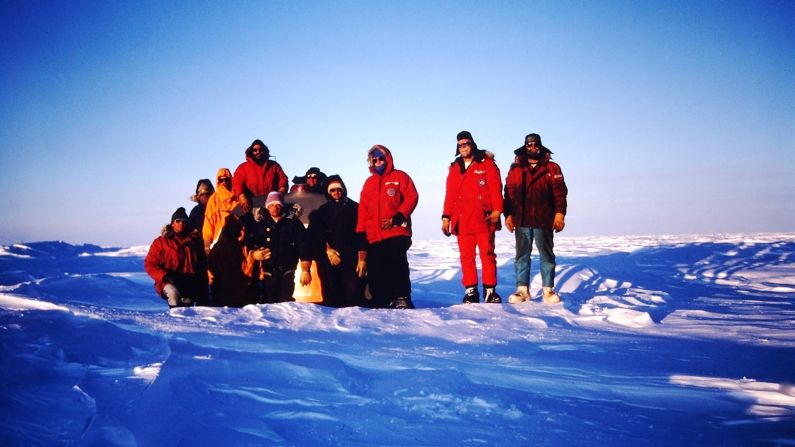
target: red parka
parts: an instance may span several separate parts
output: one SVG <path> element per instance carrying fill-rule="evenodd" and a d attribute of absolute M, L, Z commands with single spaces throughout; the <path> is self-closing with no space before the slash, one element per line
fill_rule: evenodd
<path fill-rule="evenodd" d="M 279 191 L 286 194 L 288 183 L 288 179 L 281 166 L 275 161 L 268 159 L 261 164 L 256 162 L 251 152 L 251 148 L 246 149 L 246 161 L 240 164 L 236 169 L 233 176 L 233 192 L 236 198 L 244 193 L 250 198 L 266 195 L 273 191 Z"/>
<path fill-rule="evenodd" d="M 465 167 L 464 161 L 460 156 L 450 164 L 446 184 L 446 191 L 442 218 L 450 218 L 450 231 L 454 234 L 465 234 L 496 231 L 497 226 L 489 223 L 488 216 L 493 211 L 503 212 L 502 183 L 499 169 L 495 163 L 493 154 L 482 150 L 476 150 L 473 160 L 469 166 Z"/>
<path fill-rule="evenodd" d="M 386 156 L 386 167 L 382 175 L 376 173 L 371 164 L 370 171 L 372 175 L 366 179 L 361 192 L 358 211 L 356 232 L 365 232 L 369 243 L 375 243 L 385 239 L 401 236 L 411 236 L 411 216 L 418 203 L 418 193 L 412 179 L 404 172 L 394 168 L 392 155 L 388 148 L 380 145 L 371 147 L 370 154 L 375 149 L 380 149 Z M 381 221 L 385 219 L 392 219 L 399 212 L 406 220 L 405 225 L 397 225 L 384 231 L 381 226 Z"/>
<path fill-rule="evenodd" d="M 556 213 L 566 214 L 567 204 L 567 188 L 560 166 L 556 163 L 550 160 L 550 154 L 547 150 L 542 160 L 533 169 L 529 164 L 526 157 L 518 156 L 516 162 L 511 166 L 506 179 L 504 202 L 504 213 L 506 217 L 512 216 L 514 227 L 526 227 L 552 229 L 553 220 Z"/>
<path fill-rule="evenodd" d="M 197 281 L 203 282 L 206 287 L 207 281 L 206 271 L 207 267 L 203 243 L 198 231 L 194 231 L 181 235 L 177 234 L 172 230 L 171 225 L 167 225 L 159 237 L 153 241 L 144 262 L 145 270 L 155 282 L 154 288 L 160 296 L 166 283 L 162 281 L 167 274 L 195 275 Z"/>

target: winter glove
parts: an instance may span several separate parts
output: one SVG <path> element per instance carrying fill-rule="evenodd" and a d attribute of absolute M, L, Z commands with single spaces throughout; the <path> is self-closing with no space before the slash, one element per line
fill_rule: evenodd
<path fill-rule="evenodd" d="M 241 194 L 238 198 L 239 205 L 243 211 L 245 213 L 249 213 L 251 210 L 251 204 L 249 199 L 245 194 Z"/>
<path fill-rule="evenodd" d="M 407 220 L 405 216 L 403 214 L 398 212 L 392 218 L 392 225 L 395 226 L 401 226 L 405 224 Z"/>
<path fill-rule="evenodd" d="M 452 234 L 450 230 L 450 219 L 448 218 L 443 218 L 442 221 L 442 225 L 441 229 L 443 233 L 446 237 L 448 237 Z"/>
<path fill-rule="evenodd" d="M 506 216 L 505 221 L 505 225 L 509 232 L 513 233 L 515 228 L 513 224 L 512 216 L 508 215 L 510 216 Z"/>
<path fill-rule="evenodd" d="M 366 274 L 366 258 L 367 254 L 366 251 L 358 251 L 358 259 L 356 267 L 356 273 L 359 278 L 364 278 Z"/>
<path fill-rule="evenodd" d="M 341 262 L 341 258 L 340 253 L 332 248 L 327 244 L 326 247 L 326 254 L 328 258 L 331 265 L 334 266 L 338 266 Z"/>
<path fill-rule="evenodd" d="M 553 224 L 553 228 L 555 232 L 559 232 L 563 230 L 565 226 L 565 215 L 561 213 L 556 213 L 554 217 Z"/>
<path fill-rule="evenodd" d="M 263 261 L 267 260 L 271 258 L 271 251 L 267 248 L 262 248 L 255 250 L 252 252 L 252 256 L 254 260 L 259 261 Z"/>
<path fill-rule="evenodd" d="M 311 273 L 311 261 L 301 261 L 301 268 L 302 270 L 300 278 L 300 283 L 302 286 L 306 286 L 310 284 L 312 280 Z"/>
<path fill-rule="evenodd" d="M 303 207 L 299 204 L 297 203 L 292 205 L 292 213 L 295 217 L 299 218 L 302 216 L 303 212 Z"/>

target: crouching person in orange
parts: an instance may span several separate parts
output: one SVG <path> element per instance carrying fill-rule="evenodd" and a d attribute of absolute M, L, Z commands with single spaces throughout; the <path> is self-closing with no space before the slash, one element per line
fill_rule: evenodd
<path fill-rule="evenodd" d="M 478 303 L 480 299 L 475 253 L 477 248 L 480 254 L 485 303 L 501 303 L 501 297 L 496 293 L 497 275 L 495 248 L 495 233 L 499 228 L 502 209 L 502 185 L 500 172 L 491 153 L 478 148 L 469 131 L 462 131 L 457 136 L 457 157 L 450 165 L 446 182 L 446 190 L 442 220 L 442 231 L 447 237 L 455 233 L 458 242 L 462 272 L 462 280 L 465 291 L 463 303 Z"/>
<path fill-rule="evenodd" d="M 198 231 L 188 231 L 188 216 L 184 208 L 180 207 L 172 214 L 171 223 L 165 226 L 158 238 L 153 241 L 144 262 L 145 271 L 155 280 L 155 290 L 162 298 L 166 300 L 170 308 L 181 306 L 190 306 L 195 303 L 201 305 L 205 304 L 207 297 L 207 274 L 206 257 L 203 247 L 203 243 Z"/>

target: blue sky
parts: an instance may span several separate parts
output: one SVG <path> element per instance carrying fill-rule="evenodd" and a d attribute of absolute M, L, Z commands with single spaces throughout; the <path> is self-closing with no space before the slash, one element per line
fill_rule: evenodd
<path fill-rule="evenodd" d="M 562 167 L 570 190 L 566 235 L 601 235 L 782 231 L 795 231 L 795 41 L 795 4 L 789 1 L 669 2 L 356 2 L 83 2 L 13 1 L 0 5 L 0 186 L 6 192 L 5 209 L 0 216 L 0 243 L 56 239 L 112 245 L 149 244 L 177 206 L 193 206 L 188 200 L 199 178 L 212 178 L 219 167 L 236 168 L 253 138 L 263 139 L 291 179 L 311 166 L 342 175 L 355 199 L 367 174 L 365 153 L 372 144 L 384 144 L 394 152 L 396 166 L 408 172 L 419 186 L 420 204 L 413 219 L 417 238 L 438 238 L 446 168 L 454 156 L 456 132 L 470 129 L 479 145 L 493 151 L 504 176 L 525 134 L 537 131 Z"/>

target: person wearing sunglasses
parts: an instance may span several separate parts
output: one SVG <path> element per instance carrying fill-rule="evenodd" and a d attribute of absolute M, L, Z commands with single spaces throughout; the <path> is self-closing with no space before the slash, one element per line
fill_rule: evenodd
<path fill-rule="evenodd" d="M 236 169 L 233 176 L 233 191 L 244 213 L 249 213 L 252 208 L 253 198 L 258 197 L 265 197 L 271 192 L 275 191 L 286 194 L 288 185 L 288 179 L 280 164 L 270 159 L 270 150 L 261 140 L 257 139 L 245 150 L 246 161 L 240 164 Z"/>
<path fill-rule="evenodd" d="M 171 223 L 164 226 L 160 236 L 152 242 L 144 262 L 145 271 L 155 282 L 154 286 L 156 291 L 168 304 L 169 308 L 197 304 L 202 305 L 206 303 L 208 290 L 206 257 L 198 231 L 188 231 L 188 216 L 184 207 L 180 207 L 172 214 Z"/>
<path fill-rule="evenodd" d="M 508 231 L 515 234 L 516 244 L 515 270 L 517 291 L 508 297 L 510 303 L 515 304 L 529 300 L 530 268 L 532 246 L 534 242 L 540 254 L 540 270 L 542 282 L 542 299 L 544 303 L 551 304 L 560 302 L 560 296 L 554 291 L 555 269 L 556 265 L 553 240 L 554 233 L 564 230 L 568 191 L 560 166 L 551 160 L 551 151 L 543 145 L 539 134 L 531 133 L 526 136 L 523 145 L 514 151 L 516 156 L 515 161 L 511 166 L 506 179 L 504 201 L 505 225 Z"/>
<path fill-rule="evenodd" d="M 189 215 L 189 230 L 196 230 L 201 232 L 203 227 L 206 208 L 209 198 L 215 191 L 211 181 L 208 179 L 202 179 L 198 181 L 196 188 L 195 193 L 191 198 L 191 200 L 197 203 L 192 209 Z"/>
<path fill-rule="evenodd" d="M 501 215 L 503 208 L 501 175 L 492 153 L 479 149 L 470 132 L 462 131 L 456 136 L 457 146 L 455 160 L 450 164 L 446 181 L 446 189 L 442 217 L 442 231 L 445 236 L 456 235 L 459 250 L 462 273 L 462 281 L 465 291 L 463 303 L 478 303 L 480 299 L 476 261 L 476 249 L 479 253 L 482 269 L 483 298 L 486 303 L 502 303 L 501 296 L 496 292 L 497 280 L 497 270 L 495 248 L 495 233 L 499 228 Z"/>
<path fill-rule="evenodd" d="M 327 178 L 326 174 L 316 167 L 310 167 L 306 172 L 304 176 L 302 177 L 295 176 L 292 181 L 294 185 L 303 185 L 304 192 L 308 192 L 321 194 L 325 194 L 326 190 L 325 186 Z"/>
<path fill-rule="evenodd" d="M 412 242 L 411 216 L 417 205 L 419 196 L 413 181 L 408 174 L 395 168 L 391 151 L 383 145 L 375 145 L 368 150 L 367 159 L 371 175 L 365 181 L 360 196 L 356 231 L 365 233 L 369 246 L 367 253 L 367 272 L 369 289 L 372 296 L 372 307 L 385 307 L 399 309 L 413 309 L 414 305 L 411 298 L 411 287 L 407 254 Z"/>
<path fill-rule="evenodd" d="M 357 233 L 356 228 L 359 204 L 347 196 L 347 190 L 343 181 L 339 175 L 331 175 L 327 182 L 327 202 L 310 215 L 309 231 L 314 245 L 320 247 L 322 254 L 317 258 L 318 274 L 321 285 L 322 303 L 327 306 L 335 307 L 362 306 L 366 304 L 363 300 L 364 286 L 364 278 L 366 271 L 367 240 L 364 233 Z"/>

